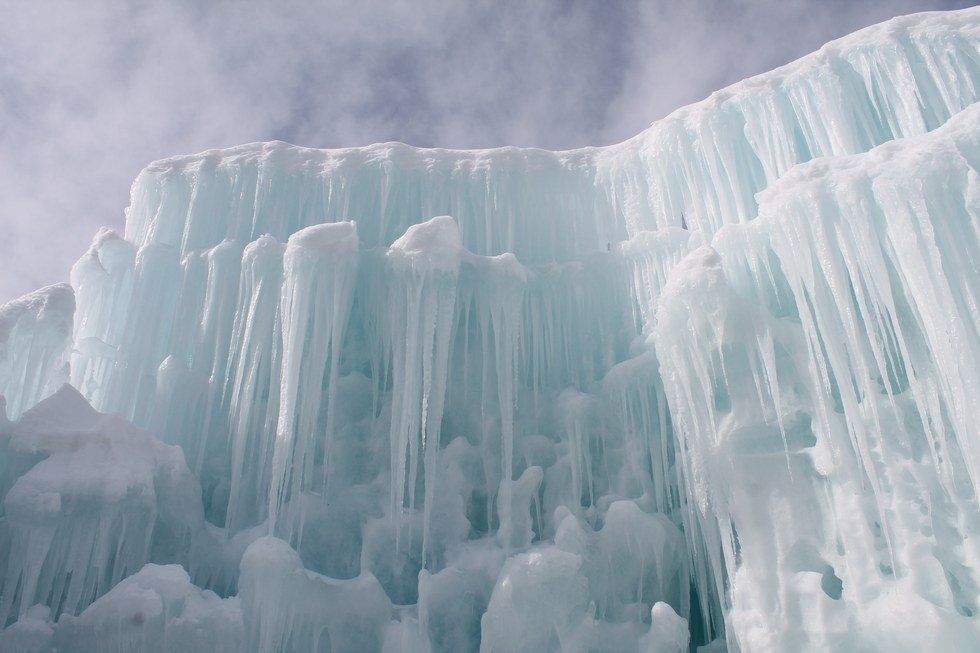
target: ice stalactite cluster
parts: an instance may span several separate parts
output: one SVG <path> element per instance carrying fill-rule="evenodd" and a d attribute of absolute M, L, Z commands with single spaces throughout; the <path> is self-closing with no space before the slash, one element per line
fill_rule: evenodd
<path fill-rule="evenodd" d="M 394 143 L 346 150 L 311 150 L 278 143 L 255 144 L 156 162 L 138 175 L 123 236 L 104 229 L 72 270 L 71 286 L 50 287 L 0 308 L 0 390 L 7 399 L 7 418 L 0 420 L 0 650 L 480 651 L 604 651 L 971 650 L 980 636 L 977 387 L 980 382 L 980 210 L 977 180 L 980 142 L 980 10 L 903 17 L 841 39 L 788 66 L 725 89 L 618 145 L 565 152 L 422 150 Z"/>

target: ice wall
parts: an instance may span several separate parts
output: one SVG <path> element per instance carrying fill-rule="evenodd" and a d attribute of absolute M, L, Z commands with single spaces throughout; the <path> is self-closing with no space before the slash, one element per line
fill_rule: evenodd
<path fill-rule="evenodd" d="M 621 144 L 566 152 L 422 150 L 395 143 L 345 150 L 311 150 L 280 143 L 253 144 L 153 163 L 134 182 L 124 236 L 103 229 L 71 273 L 77 309 L 72 322 L 68 288 L 48 289 L 0 309 L 0 385 L 13 418 L 57 388 L 69 343 L 72 385 L 34 409 L 38 415 L 71 415 L 70 438 L 28 447 L 66 429 L 31 416 L 0 425 L 3 575 L 0 585 L 2 642 L 46 651 L 66 639 L 125 651 L 202 647 L 194 629 L 211 629 L 248 650 L 523 651 L 682 651 L 705 644 L 739 651 L 968 649 L 978 636 L 977 479 L 978 269 L 977 160 L 980 10 L 903 17 L 838 40 L 792 64 L 720 91 Z"/>
<path fill-rule="evenodd" d="M 971 106 L 931 134 L 886 144 L 866 154 L 816 161 L 794 169 L 760 195 L 759 220 L 720 231 L 712 245 L 693 252 L 675 269 L 661 299 L 654 336 L 692 494 L 698 501 L 698 529 L 718 556 L 712 561 L 715 577 L 727 577 L 730 637 L 747 650 L 843 650 L 849 648 L 970 650 L 975 643 L 977 606 L 976 487 L 977 403 L 973 395 L 980 338 L 977 328 L 977 156 L 980 151 L 980 107 Z M 763 276 L 752 272 L 761 263 L 768 269 Z"/>

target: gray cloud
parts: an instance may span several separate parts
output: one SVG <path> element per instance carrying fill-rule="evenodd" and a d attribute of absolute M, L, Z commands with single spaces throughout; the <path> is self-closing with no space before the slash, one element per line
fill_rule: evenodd
<path fill-rule="evenodd" d="M 0 301 L 64 278 L 100 224 L 121 228 L 130 182 L 151 159 L 253 141 L 279 139 L 310 146 L 335 147 L 398 140 L 421 146 L 482 147 L 507 144 L 565 148 L 623 140 L 680 105 L 700 99 L 717 88 L 794 59 L 847 32 L 904 12 L 970 5 L 952 0 L 888 0 L 857 2 L 826 0 L 670 0 L 587 2 L 416 2 L 190 2 L 158 3 L 11 1 L 0 9 Z"/>

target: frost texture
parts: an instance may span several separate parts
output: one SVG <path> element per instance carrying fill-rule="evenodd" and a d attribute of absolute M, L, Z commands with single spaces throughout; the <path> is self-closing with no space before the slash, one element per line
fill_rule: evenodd
<path fill-rule="evenodd" d="M 103 230 L 72 271 L 71 286 L 46 289 L 0 308 L 0 381 L 9 419 L 0 420 L 0 621 L 2 650 L 483 651 L 620 651 L 972 650 L 980 637 L 978 533 L 980 324 L 980 107 L 980 10 L 903 17 L 841 39 L 788 66 L 727 88 L 618 145 L 556 153 L 512 148 L 482 151 L 421 150 L 393 143 L 348 150 L 310 150 L 279 143 L 254 144 L 153 163 L 135 180 L 124 236 Z"/>

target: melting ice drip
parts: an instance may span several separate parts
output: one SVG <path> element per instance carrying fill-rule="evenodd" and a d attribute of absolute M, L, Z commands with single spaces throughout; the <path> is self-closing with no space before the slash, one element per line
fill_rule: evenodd
<path fill-rule="evenodd" d="M 124 236 L 102 230 L 72 272 L 71 285 L 49 287 L 0 308 L 0 385 L 8 416 L 0 423 L 0 648 L 5 650 L 506 651 L 683 651 L 698 645 L 737 650 L 973 650 L 978 640 L 980 433 L 980 211 L 977 170 L 980 149 L 980 9 L 901 18 L 861 31 L 793 64 L 718 92 L 619 145 L 557 153 L 517 149 L 459 152 L 386 144 L 351 150 L 310 150 L 272 142 L 155 162 L 135 180 Z"/>

